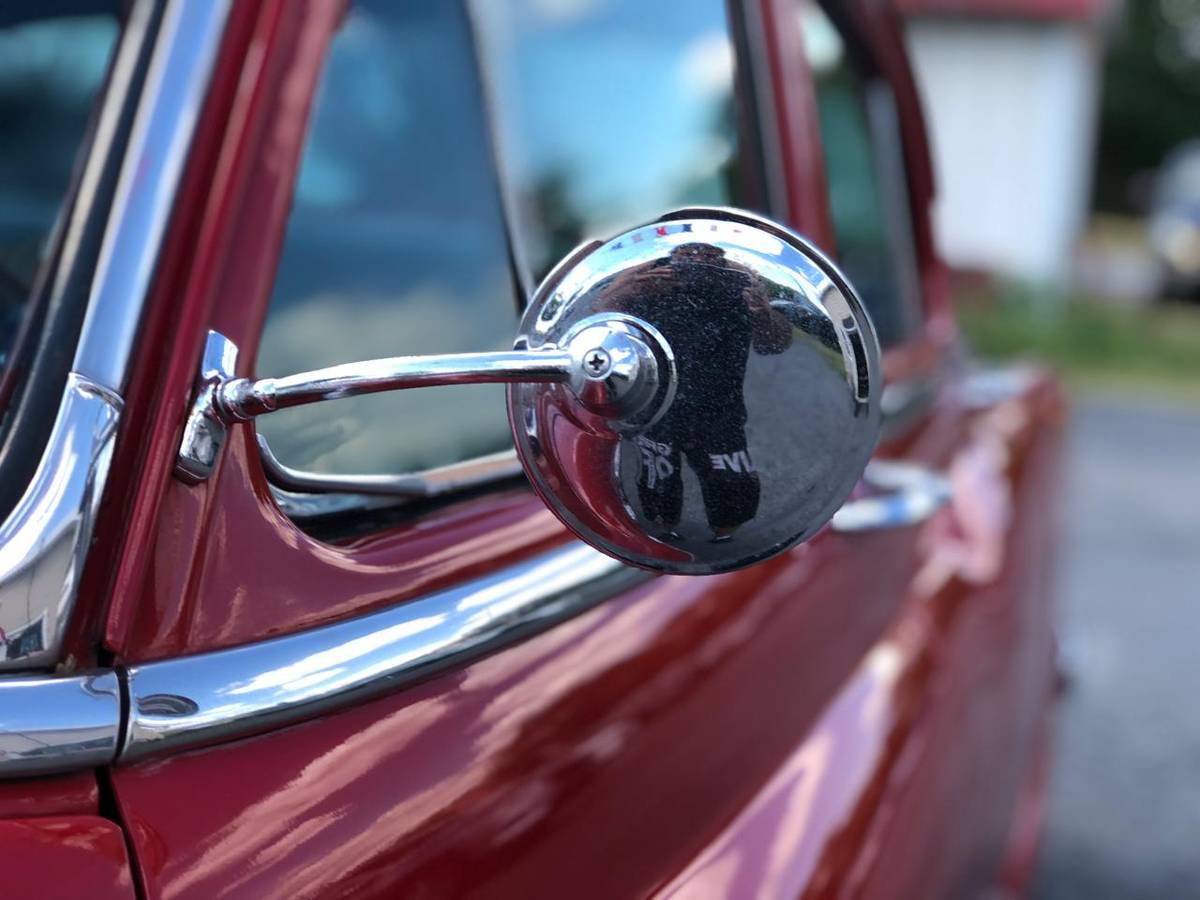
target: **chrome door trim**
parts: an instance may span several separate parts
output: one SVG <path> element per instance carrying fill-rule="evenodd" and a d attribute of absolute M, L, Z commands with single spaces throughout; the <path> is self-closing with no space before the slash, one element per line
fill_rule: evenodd
<path fill-rule="evenodd" d="M 576 541 L 557 549 L 458 586 L 364 616 L 257 643 L 197 655 L 66 676 L 11 676 L 0 679 L 0 779 L 67 772 L 235 738 L 307 719 L 409 685 L 443 669 L 483 656 L 556 625 L 653 576 L 648 572 L 628 567 Z"/>
<path fill-rule="evenodd" d="M 71 374 L 45 453 L 26 492 L 0 528 L 0 670 L 50 666 L 57 661 L 77 590 L 107 472 L 122 403 L 119 397 L 75 374 Z"/>
<path fill-rule="evenodd" d="M 205 97 L 228 12 L 229 0 L 206 0 L 201 3 L 173 0 L 164 13 L 116 190 L 73 367 L 77 373 L 115 392 L 122 391 L 148 286 L 154 270 L 202 102 Z"/>
<path fill-rule="evenodd" d="M 49 677 L 29 676 L 0 679 L 0 778 L 36 776 L 103 765 L 115 758 L 120 737 L 121 699 L 117 675 L 110 670 L 70 677 Z"/>
<path fill-rule="evenodd" d="M 165 11 L 141 94 L 106 231 L 77 351 L 51 434 L 33 479 L 0 531 L 0 670 L 47 668 L 58 662 L 107 472 L 122 404 L 121 394 L 144 301 L 202 98 L 207 88 L 228 8 L 226 0 L 198 3 L 174 0 Z M 8 732 L 0 721 L 0 740 Z"/>
<path fill-rule="evenodd" d="M 120 761 L 138 760 L 150 754 L 231 739 L 311 718 L 348 704 L 402 688 L 443 669 L 482 656 L 578 614 L 652 575 L 629 567 L 577 541 L 481 578 L 364 616 L 244 646 L 128 667 L 129 712 Z"/>
<path fill-rule="evenodd" d="M 344 475 L 317 473 L 288 467 L 276 457 L 262 434 L 256 434 L 261 460 L 275 503 L 292 519 L 305 520 L 343 513 L 385 509 L 416 500 L 425 500 L 521 477 L 523 470 L 514 450 L 508 450 L 418 472 L 393 475 Z"/>
<path fill-rule="evenodd" d="M 629 567 L 575 540 L 561 547 L 469 582 L 373 613 L 257 643 L 73 677 L 12 677 L 0 680 L 0 778 L 68 771 L 113 762 L 132 762 L 153 755 L 235 739 L 306 720 L 405 687 L 445 669 L 474 660 L 543 631 L 653 577 L 650 573 Z M 940 477 L 911 466 L 875 461 L 870 479 L 876 487 L 903 490 L 940 487 Z M 924 505 L 924 515 L 904 521 L 871 515 L 877 506 L 886 512 L 899 506 L 863 497 L 842 508 L 862 521 L 833 520 L 834 530 L 853 531 L 918 521 L 941 504 Z M 127 710 L 122 727 L 121 706 Z"/>

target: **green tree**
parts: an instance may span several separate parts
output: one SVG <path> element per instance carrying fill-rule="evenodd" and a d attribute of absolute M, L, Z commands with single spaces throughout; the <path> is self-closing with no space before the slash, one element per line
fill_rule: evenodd
<path fill-rule="evenodd" d="M 1094 202 L 1099 209 L 1115 212 L 1136 212 L 1135 179 L 1141 173 L 1156 169 L 1170 150 L 1182 142 L 1200 136 L 1200 0 L 1126 0 L 1121 27 L 1114 33 L 1104 68 L 1104 81 L 1100 114 L 1099 154 Z"/>

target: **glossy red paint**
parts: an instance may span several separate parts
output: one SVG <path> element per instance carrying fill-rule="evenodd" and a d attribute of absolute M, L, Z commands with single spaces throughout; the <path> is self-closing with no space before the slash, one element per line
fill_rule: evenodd
<path fill-rule="evenodd" d="M 895 100 L 904 154 L 914 240 L 922 297 L 926 315 L 925 336 L 943 348 L 953 344 L 959 338 L 951 305 L 948 271 L 936 248 L 932 223 L 932 203 L 937 191 L 925 117 L 915 79 L 904 44 L 904 22 L 889 0 L 854 0 L 846 5 L 847 13 L 890 87 Z"/>
<path fill-rule="evenodd" d="M 994 879 L 1016 890 L 1027 875 L 1044 765 L 1046 718 L 1054 680 L 1044 562 L 1029 551 L 1037 541 L 1049 542 L 1053 526 L 1039 498 L 1050 496 L 1054 471 L 1044 458 L 1057 452 L 1060 398 L 1045 380 L 1024 395 L 977 416 L 968 424 L 973 436 L 950 464 L 958 473 L 954 503 L 925 531 L 923 560 L 900 615 L 841 688 L 803 742 L 731 824 L 662 892 L 668 896 L 786 896 L 937 897 L 973 896 Z M 992 479 L 981 492 L 979 478 Z"/>
<path fill-rule="evenodd" d="M 911 544 L 872 537 L 855 543 L 831 534 L 786 557 L 732 577 L 659 579 L 520 645 L 411 691 L 261 738 L 114 771 L 124 818 L 147 852 L 140 857 L 151 897 L 207 897 L 221 884 L 232 898 L 310 893 L 323 896 L 461 895 L 475 891 L 497 896 L 622 896 L 649 891 L 688 861 L 717 822 L 729 817 L 771 772 L 895 611 L 902 574 L 911 568 Z M 876 557 L 880 587 L 865 594 L 851 559 L 863 549 Z"/>
<path fill-rule="evenodd" d="M 1030 764 L 1053 679 L 1041 547 L 1053 520 L 1045 508 L 1055 441 L 1053 390 L 1043 383 L 1001 407 L 975 413 L 946 397 L 907 453 L 963 470 L 954 508 L 899 541 L 894 534 L 842 536 L 827 532 L 789 555 L 736 575 L 709 579 L 661 578 L 530 641 L 413 690 L 278 733 L 114 772 L 115 789 L 139 846 L 150 897 L 208 897 L 220 884 L 232 898 L 309 892 L 323 896 L 459 895 L 614 896 L 662 890 L 690 895 L 821 895 L 855 885 L 863 896 L 954 896 L 965 885 L 987 884 L 999 872 L 1016 793 Z M 856 560 L 872 559 L 869 580 Z M 992 493 L 977 489 L 990 472 Z"/>
<path fill-rule="evenodd" d="M 247 61 L 262 60 L 279 25 L 280 3 L 233 4 L 207 99 L 202 108 L 161 257 L 147 301 L 142 330 L 125 400 L 104 503 L 96 529 L 98 539 L 90 555 L 80 600 L 88 600 L 92 615 L 81 617 L 72 638 L 77 654 L 95 653 L 96 635 L 101 637 L 104 654 L 120 654 L 140 599 L 149 550 L 154 546 L 163 489 L 169 479 L 214 291 L 206 275 L 212 268 L 212 258 L 225 243 L 227 211 L 219 201 L 229 195 L 237 149 L 225 145 L 226 132 L 238 132 L 254 102 L 254 81 L 245 76 Z"/>
<path fill-rule="evenodd" d="M 142 660 L 241 643 L 397 603 L 480 574 L 512 557 L 544 550 L 565 539 L 565 531 L 525 486 L 450 505 L 430 515 L 355 540 L 336 544 L 325 543 L 303 533 L 274 506 L 249 428 L 239 427 L 230 439 L 221 471 L 207 488 L 188 488 L 180 483 L 169 486 L 162 513 L 157 552 L 151 561 L 143 603 L 126 658 Z M 246 547 L 254 547 L 255 566 L 246 566 Z M 201 503 L 196 495 L 211 490 L 209 501 Z"/>
<path fill-rule="evenodd" d="M 171 439 L 154 442 L 145 456 L 147 475 L 160 489 L 153 495 L 143 481 L 136 536 L 127 540 L 106 629 L 106 647 L 121 660 L 140 661 L 239 644 L 396 603 L 532 555 L 568 539 L 568 533 L 526 488 L 463 502 L 359 541 L 334 545 L 315 541 L 296 528 L 272 502 L 249 426 L 235 426 L 218 470 L 205 485 L 188 486 L 169 477 L 191 376 L 171 370 L 179 388 L 161 393 L 154 426 Z M 185 309 L 206 311 L 212 324 L 243 348 L 237 370 L 249 375 L 274 276 L 310 101 L 327 43 L 340 18 L 342 4 L 316 1 L 283 5 L 274 15 L 260 14 L 241 78 L 225 85 L 243 99 L 233 107 L 196 250 L 197 263 L 174 293 L 154 297 L 161 304 L 182 293 Z M 176 356 L 194 365 L 204 327 L 197 326 L 189 346 L 176 334 Z M 254 547 L 256 566 L 245 568 L 245 547 Z"/>
<path fill-rule="evenodd" d="M 135 894 L 123 835 L 119 826 L 108 820 L 87 816 L 57 816 L 0 821 L 0 876 L 3 880 L 3 896 L 17 900 L 75 900 L 81 896 L 98 900 L 134 900 Z"/>
<path fill-rule="evenodd" d="M 170 376 L 182 387 L 160 393 L 153 434 L 169 434 L 169 441 L 155 441 L 142 459 L 147 475 L 115 585 L 106 634 L 108 648 L 122 660 L 142 661 L 238 644 L 390 605 L 528 556 L 567 538 L 567 532 L 529 495 L 485 496 L 422 518 L 418 525 L 386 530 L 363 542 L 334 546 L 314 541 L 298 530 L 271 502 L 249 426 L 236 426 L 219 470 L 205 486 L 187 486 L 169 477 L 178 426 L 191 374 L 174 369 Z M 183 294 L 185 310 L 207 310 L 214 325 L 243 348 L 238 371 L 249 375 L 274 274 L 310 99 L 326 45 L 340 15 L 341 4 L 314 2 L 265 8 L 256 21 L 241 79 L 227 77 L 223 89 L 235 91 L 214 187 L 205 208 L 190 281 L 156 301 Z M 804 67 L 799 31 L 781 0 L 763 5 L 767 57 L 773 76 L 781 143 L 787 152 L 786 179 L 793 227 L 830 239 L 811 84 Z M 885 354 L 884 372 L 893 379 L 931 370 L 953 331 L 933 329 L 917 343 Z M 174 358 L 191 361 L 201 342 L 197 326 L 187 350 L 179 337 Z M 916 105 L 911 80 L 900 87 L 898 101 L 906 117 Z M 930 241 L 922 242 L 922 272 L 941 271 Z M 928 167 L 913 166 L 919 199 L 929 195 Z M 248 571 L 239 565 L 244 547 L 254 547 L 258 564 Z M 877 39 L 887 51 L 902 53 L 880 25 Z M 922 138 L 912 138 L 911 156 L 926 152 Z M 495 529 L 490 540 L 482 537 L 484 525 Z M 296 573 L 296 581 L 278 577 L 279 572 Z M 925 233 L 928 221 L 920 219 L 916 231 Z M 424 540 L 413 541 L 414 527 Z"/>
<path fill-rule="evenodd" d="M 38 816 L 96 815 L 99 805 L 99 791 L 95 775 L 90 771 L 66 775 L 13 781 L 0 781 L 0 820 Z"/>

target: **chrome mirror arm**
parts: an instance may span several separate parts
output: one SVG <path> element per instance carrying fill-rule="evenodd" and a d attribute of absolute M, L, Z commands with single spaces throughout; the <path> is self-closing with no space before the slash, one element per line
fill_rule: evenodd
<path fill-rule="evenodd" d="M 254 380 L 238 378 L 223 382 L 214 392 L 216 410 L 229 425 L 281 409 L 318 402 L 393 390 L 462 384 L 527 382 L 534 383 L 564 383 L 570 380 L 578 364 L 569 352 L 552 350 L 516 351 L 397 357 L 351 363 L 283 377 Z"/>
<path fill-rule="evenodd" d="M 618 417 L 640 413 L 659 393 L 660 367 L 670 380 L 672 355 L 653 328 L 627 316 L 614 315 L 583 323 L 558 345 L 547 344 L 537 349 L 385 358 L 346 364 L 283 377 L 254 380 L 234 375 L 238 348 L 220 333 L 209 331 L 176 463 L 176 475 L 188 483 L 203 482 L 211 473 L 230 426 L 278 410 L 301 405 L 386 391 L 449 385 L 494 383 L 565 384 L 584 407 L 601 416 Z"/>

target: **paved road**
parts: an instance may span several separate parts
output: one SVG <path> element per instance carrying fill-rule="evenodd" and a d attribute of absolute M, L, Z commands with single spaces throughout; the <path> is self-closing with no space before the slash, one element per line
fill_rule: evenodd
<path fill-rule="evenodd" d="M 1169 409 L 1115 399 L 1082 401 L 1077 405 L 1067 470 L 1068 483 L 1060 616 L 1065 661 L 1074 678 L 1059 715 L 1056 754 L 1043 847 L 1032 895 L 1036 900 L 1131 898 L 1200 898 L 1200 410 Z"/>

